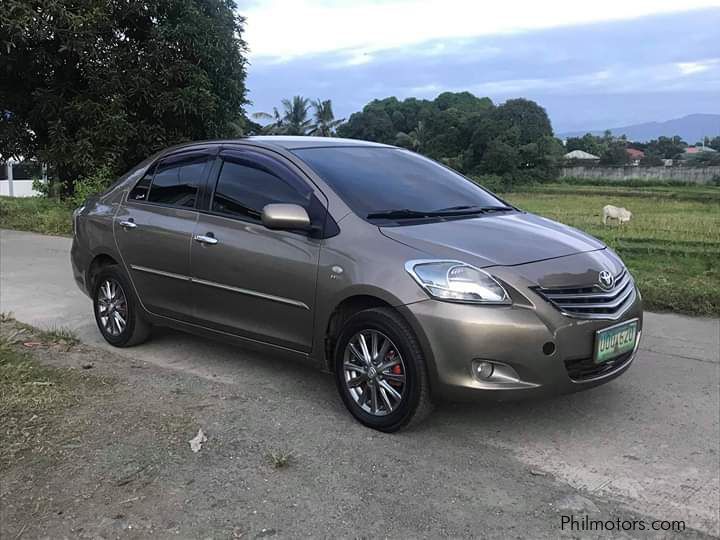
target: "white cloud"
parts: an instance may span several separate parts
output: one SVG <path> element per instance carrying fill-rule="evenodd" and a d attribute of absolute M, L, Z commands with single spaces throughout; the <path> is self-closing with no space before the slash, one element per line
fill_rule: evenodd
<path fill-rule="evenodd" d="M 532 0 L 508 2 L 483 2 L 476 0 L 388 0 L 381 2 L 374 0 L 338 1 L 322 0 L 264 0 L 240 11 L 247 17 L 246 37 L 252 57 L 273 58 L 287 60 L 298 56 L 343 50 L 351 52 L 349 58 L 371 61 L 373 57 L 364 55 L 380 50 L 408 46 L 427 41 L 516 32 L 587 23 L 628 19 L 657 14 L 684 11 L 707 7 L 720 6 L 720 0 L 686 0 L 682 2 L 667 0 L 607 0 L 601 4 L 580 3 L 576 1 L 562 0 L 543 2 Z"/>
<path fill-rule="evenodd" d="M 685 82 L 677 77 L 678 64 L 667 63 L 640 67 L 615 67 L 597 71 L 574 75 L 523 79 L 519 78 L 490 80 L 475 84 L 469 84 L 462 87 L 434 83 L 422 86 L 410 87 L 399 93 L 404 96 L 433 96 L 444 91 L 460 92 L 467 89 L 477 95 L 502 96 L 519 96 L 532 93 L 554 94 L 559 95 L 579 93 L 587 95 L 613 93 L 643 93 L 657 91 L 687 90 Z M 715 66 L 720 66 L 720 59 L 685 63 L 694 66 L 701 65 L 711 69 Z M 703 80 L 703 89 L 707 91 L 720 89 L 720 80 Z M 696 70 L 691 73 L 700 72 Z"/>
<path fill-rule="evenodd" d="M 715 58 L 713 59 L 709 59 L 691 62 L 685 62 L 677 63 L 676 65 L 681 75 L 691 75 L 704 72 L 709 70 L 716 66 L 720 65 L 720 58 Z"/>

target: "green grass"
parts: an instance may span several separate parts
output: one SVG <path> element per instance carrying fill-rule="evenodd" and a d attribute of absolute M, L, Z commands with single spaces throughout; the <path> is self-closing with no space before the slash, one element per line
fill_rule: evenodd
<path fill-rule="evenodd" d="M 661 198 L 671 200 L 681 200 L 720 203 L 720 189 L 714 186 L 704 185 L 675 186 L 666 184 L 645 186 L 616 185 L 609 183 L 598 185 L 580 185 L 559 183 L 557 184 L 540 184 L 519 189 L 523 193 L 539 193 L 563 195 L 598 195 L 616 197 L 646 197 Z"/>
<path fill-rule="evenodd" d="M 69 204 L 52 198 L 40 197 L 18 198 L 0 197 L 0 228 L 28 231 L 52 235 L 72 235 L 72 209 Z"/>
<path fill-rule="evenodd" d="M 646 309 L 709 316 L 720 316 L 720 192 L 720 188 L 711 186 L 659 186 L 643 189 L 621 186 L 570 186 L 557 184 L 534 187 L 525 192 L 509 193 L 504 197 L 510 202 L 524 209 L 578 228 L 602 240 L 621 256 L 636 279 L 644 299 Z M 621 226 L 603 226 L 601 217 L 602 207 L 607 204 L 625 207 L 633 213 L 631 223 Z"/>

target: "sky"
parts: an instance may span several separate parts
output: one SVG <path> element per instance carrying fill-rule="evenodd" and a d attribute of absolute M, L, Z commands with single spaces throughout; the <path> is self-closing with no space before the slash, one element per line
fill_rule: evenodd
<path fill-rule="evenodd" d="M 556 133 L 609 128 L 650 121 L 662 121 L 694 113 L 720 113 L 720 0 L 651 0 L 578 2 L 560 1 L 491 2 L 455 0 L 239 0 L 238 12 L 247 18 L 244 37 L 249 47 L 248 85 L 251 112 L 272 110 L 283 98 L 298 95 L 332 100 L 336 117 L 347 117 L 372 100 L 391 96 L 432 99 L 443 91 L 469 91 L 499 103 L 519 96 L 534 100 L 547 109 Z"/>

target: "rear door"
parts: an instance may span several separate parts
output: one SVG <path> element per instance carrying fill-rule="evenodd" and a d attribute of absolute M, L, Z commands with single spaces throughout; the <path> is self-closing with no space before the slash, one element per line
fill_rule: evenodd
<path fill-rule="evenodd" d="M 197 317 L 212 327 L 249 338 L 305 352 L 311 349 L 317 272 L 321 239 L 327 204 L 322 193 L 305 181 L 290 163 L 258 150 L 221 151 L 219 173 L 209 183 L 210 199 L 206 212 L 200 213 L 191 250 L 192 274 Z M 269 230 L 261 224 L 262 207 L 271 203 L 295 203 L 305 207 L 317 228 L 316 233 Z"/>
<path fill-rule="evenodd" d="M 197 208 L 200 185 L 205 182 L 214 159 L 215 149 L 206 149 L 198 151 L 183 152 L 163 159 L 156 163 L 131 191 L 115 217 L 114 232 L 123 261 L 143 304 L 151 313 L 186 320 L 191 319 L 193 306 L 190 294 L 190 244 L 198 216 Z"/>

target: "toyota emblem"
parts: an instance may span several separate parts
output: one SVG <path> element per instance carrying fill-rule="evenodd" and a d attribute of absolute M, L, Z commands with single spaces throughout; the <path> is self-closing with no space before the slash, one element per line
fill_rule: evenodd
<path fill-rule="evenodd" d="M 599 272 L 598 281 L 600 288 L 605 290 L 609 290 L 613 288 L 615 280 L 611 272 L 606 270 L 602 270 L 604 271 Z"/>

